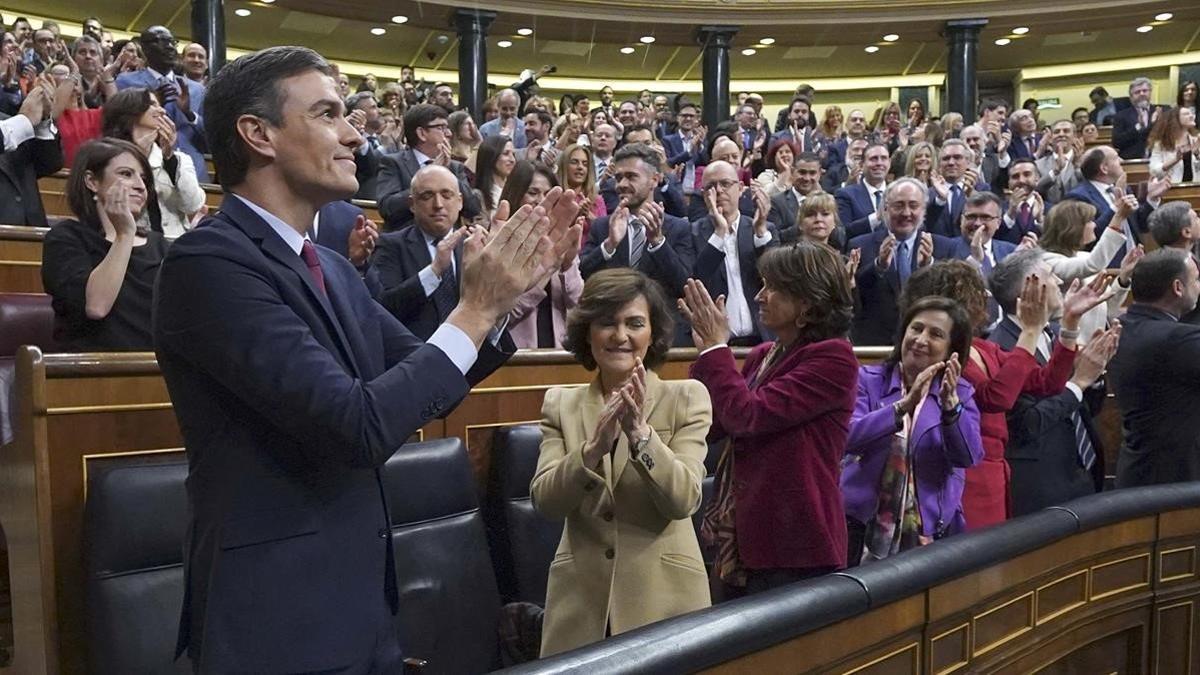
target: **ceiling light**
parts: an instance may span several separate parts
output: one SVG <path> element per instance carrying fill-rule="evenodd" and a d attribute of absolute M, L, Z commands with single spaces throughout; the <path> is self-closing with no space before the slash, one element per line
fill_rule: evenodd
<path fill-rule="evenodd" d="M 870 45 L 866 47 L 865 48 L 864 52 L 871 53 L 875 53 L 879 51 L 879 47 L 875 45 Z"/>
<path fill-rule="evenodd" d="M 632 54 L 635 52 L 635 48 L 630 46 L 625 46 L 627 47 L 622 47 L 619 51 L 623 54 Z"/>
<path fill-rule="evenodd" d="M 742 54 L 746 56 L 751 56 L 756 54 L 757 50 L 753 48 L 746 48 L 741 51 Z"/>
<path fill-rule="evenodd" d="M 995 40 L 994 44 L 998 46 L 1005 46 L 1011 43 L 1011 39 L 1007 38 L 1000 38 Z"/>
<path fill-rule="evenodd" d="M 516 34 L 523 36 L 528 36 L 533 34 L 533 29 L 525 27 L 517 29 Z"/>
<path fill-rule="evenodd" d="M 650 44 L 655 42 L 656 38 L 653 36 L 643 36 L 638 40 L 644 44 Z"/>
<path fill-rule="evenodd" d="M 898 41 L 900 36 L 897 34 L 888 34 L 883 36 L 883 40 L 887 42 L 893 42 Z"/>
<path fill-rule="evenodd" d="M 1028 27 L 1020 26 L 1022 27 L 1017 27 L 1012 30 L 1012 34 L 1017 35 L 1024 35 L 1028 33 L 1030 29 Z"/>
<path fill-rule="evenodd" d="M 1143 25 L 1136 28 L 1137 32 L 1142 33 L 1147 33 L 1153 30 L 1153 25 Z"/>
<path fill-rule="evenodd" d="M 507 48 L 511 47 L 513 43 L 509 40 L 499 40 L 496 45 L 501 48 Z"/>
<path fill-rule="evenodd" d="M 377 36 L 381 36 L 387 33 L 385 28 L 379 27 L 374 27 L 370 29 L 371 34 Z"/>
<path fill-rule="evenodd" d="M 762 38 L 759 42 L 759 44 L 764 45 L 771 45 L 775 44 L 776 40 L 770 37 L 765 37 L 767 38 Z"/>
<path fill-rule="evenodd" d="M 403 24 L 408 21 L 408 17 L 403 15 L 398 15 L 391 17 L 391 22 L 398 24 Z"/>
<path fill-rule="evenodd" d="M 1168 21 L 1173 18 L 1173 14 L 1169 12 L 1163 12 L 1155 15 L 1154 19 L 1157 21 Z"/>
<path fill-rule="evenodd" d="M 260 0 L 262 3 L 267 4 L 271 4 L 275 2 L 275 0 Z"/>
<path fill-rule="evenodd" d="M 240 8 L 235 10 L 235 14 L 240 17 L 246 17 L 251 15 L 250 9 Z"/>

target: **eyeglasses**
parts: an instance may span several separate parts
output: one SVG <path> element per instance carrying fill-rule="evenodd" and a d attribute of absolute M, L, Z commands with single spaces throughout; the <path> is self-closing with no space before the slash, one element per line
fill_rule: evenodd
<path fill-rule="evenodd" d="M 729 190 L 735 187 L 739 187 L 741 182 L 731 179 L 724 179 L 722 180 L 718 180 L 706 183 L 705 189 L 718 188 L 722 190 Z"/>
<path fill-rule="evenodd" d="M 448 123 L 443 122 L 439 123 L 424 125 L 423 124 L 423 128 L 428 129 L 440 129 L 444 131 L 448 129 Z"/>
<path fill-rule="evenodd" d="M 997 217 L 989 214 L 975 213 L 967 213 L 962 216 L 965 221 L 970 222 L 979 222 L 986 223 L 998 220 Z"/>

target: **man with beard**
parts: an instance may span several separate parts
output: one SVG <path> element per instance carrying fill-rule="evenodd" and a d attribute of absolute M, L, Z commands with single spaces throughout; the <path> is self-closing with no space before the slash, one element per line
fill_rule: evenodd
<path fill-rule="evenodd" d="M 1152 84 L 1148 78 L 1138 77 L 1132 81 L 1129 87 L 1129 97 L 1131 106 L 1117 113 L 1112 118 L 1113 128 L 1112 141 L 1121 159 L 1144 159 L 1147 155 L 1147 139 L 1151 129 L 1157 121 L 1160 113 L 1160 107 L 1151 104 Z"/>
<path fill-rule="evenodd" d="M 1150 215 L 1149 222 L 1149 229 L 1156 243 L 1163 248 L 1172 248 L 1186 251 L 1194 255 L 1200 250 L 1200 217 L 1187 201 L 1174 201 L 1163 204 Z M 1200 324 L 1200 309 L 1194 309 L 1179 318 L 1182 323 Z"/>

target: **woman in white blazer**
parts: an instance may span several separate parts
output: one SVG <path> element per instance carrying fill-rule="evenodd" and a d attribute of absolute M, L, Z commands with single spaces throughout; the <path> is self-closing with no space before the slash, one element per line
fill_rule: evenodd
<path fill-rule="evenodd" d="M 1200 145 L 1196 133 L 1196 113 L 1190 107 L 1176 107 L 1163 112 L 1149 134 L 1148 143 L 1151 148 L 1149 167 L 1152 177 L 1168 177 L 1173 184 L 1200 181 Z"/>

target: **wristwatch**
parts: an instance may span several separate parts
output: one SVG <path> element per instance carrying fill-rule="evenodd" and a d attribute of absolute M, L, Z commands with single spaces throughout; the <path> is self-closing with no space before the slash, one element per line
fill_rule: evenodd
<path fill-rule="evenodd" d="M 639 456 L 648 444 L 651 439 L 651 434 L 646 434 L 645 436 L 635 439 L 631 445 L 631 454 L 635 457 Z"/>

